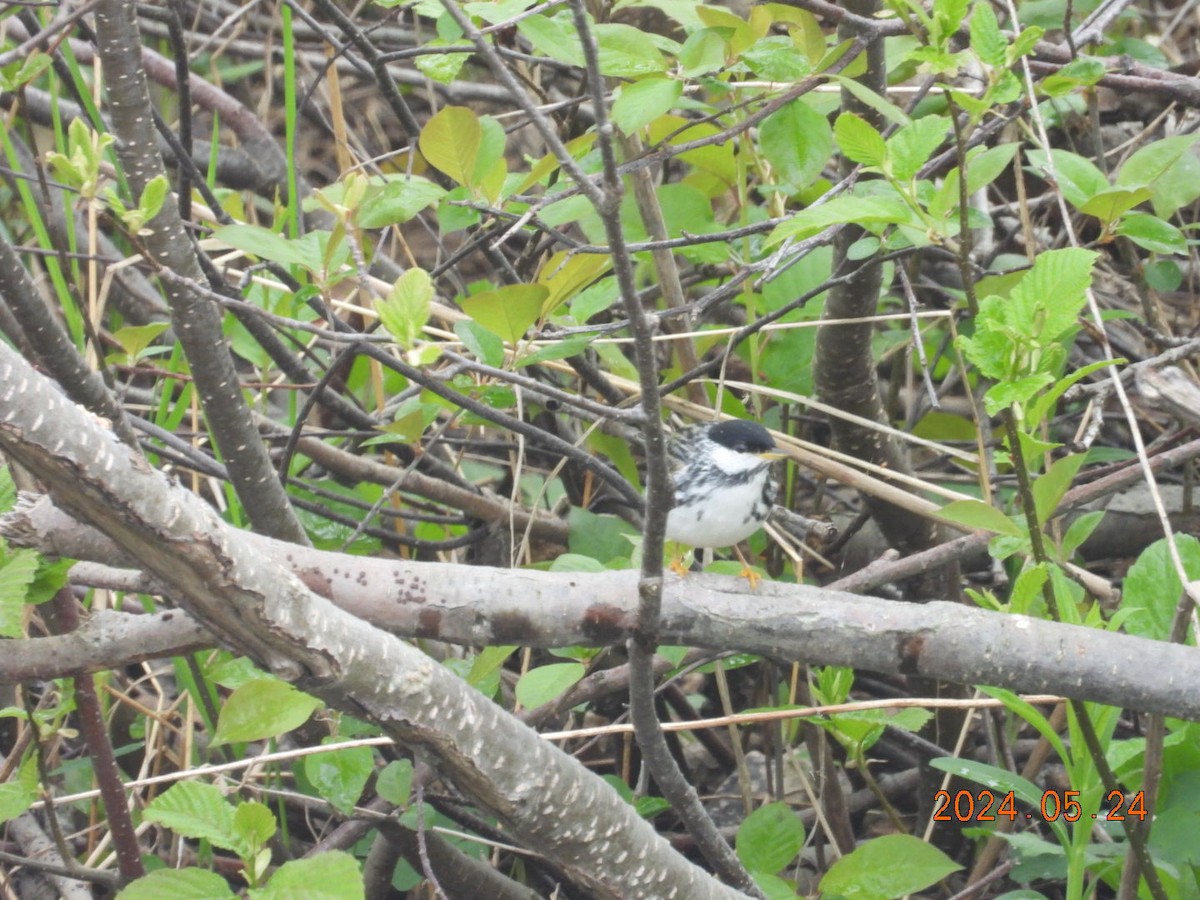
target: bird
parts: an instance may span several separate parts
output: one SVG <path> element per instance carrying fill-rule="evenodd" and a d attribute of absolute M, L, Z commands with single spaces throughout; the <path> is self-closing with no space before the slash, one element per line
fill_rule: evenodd
<path fill-rule="evenodd" d="M 667 541 L 700 548 L 732 547 L 743 564 L 742 576 L 748 579 L 752 588 L 757 586 L 758 577 L 750 569 L 737 544 L 757 531 L 768 518 L 778 494 L 779 484 L 771 463 L 785 457 L 766 428 L 754 421 L 736 419 L 693 425 L 672 436 L 667 450 L 674 487 L 674 504 L 668 514 L 664 536 Z M 680 559 L 674 559 L 669 567 L 680 574 L 687 572 Z"/>

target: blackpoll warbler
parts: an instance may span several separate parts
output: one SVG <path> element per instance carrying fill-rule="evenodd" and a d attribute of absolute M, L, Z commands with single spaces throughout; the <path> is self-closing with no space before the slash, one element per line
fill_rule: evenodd
<path fill-rule="evenodd" d="M 672 438 L 669 449 L 676 502 L 667 517 L 665 540 L 696 547 L 732 547 L 742 559 L 736 545 L 759 529 L 769 516 L 778 493 L 779 483 L 772 470 L 772 461 L 784 458 L 768 431 L 758 423 L 742 419 L 690 426 Z M 744 572 L 753 586 L 757 581 L 742 558 Z M 671 567 L 680 572 L 681 566 L 673 562 Z"/>

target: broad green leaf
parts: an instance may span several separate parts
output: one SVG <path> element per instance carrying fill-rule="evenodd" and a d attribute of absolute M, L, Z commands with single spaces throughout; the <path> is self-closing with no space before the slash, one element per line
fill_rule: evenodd
<path fill-rule="evenodd" d="M 161 825 L 187 838 L 206 840 L 218 847 L 236 852 L 240 842 L 235 827 L 234 808 L 216 787 L 205 783 L 188 781 L 175 784 L 152 801 L 144 812 L 144 819 Z"/>
<path fill-rule="evenodd" d="M 305 775 L 320 795 L 337 809 L 346 814 L 352 811 L 374 770 L 374 756 L 370 747 L 345 747 L 337 750 L 309 755 L 304 758 Z"/>
<path fill-rule="evenodd" d="M 745 818 L 738 829 L 736 837 L 736 853 L 748 870 L 772 874 L 777 873 L 793 861 L 803 847 L 805 840 L 805 828 L 798 814 L 787 803 L 776 802 L 763 805 Z"/>
<path fill-rule="evenodd" d="M 1062 97 L 1084 86 L 1093 86 L 1105 75 L 1105 65 L 1100 59 L 1083 57 L 1076 59 L 1044 78 L 1038 85 L 1039 92 L 1049 97 Z"/>
<path fill-rule="evenodd" d="M 632 134 L 672 108 L 679 99 L 682 92 L 682 81 L 668 78 L 648 78 L 622 86 L 612 108 L 612 119 L 624 134 Z"/>
<path fill-rule="evenodd" d="M 1042 395 L 1029 407 L 1028 417 L 1031 422 L 1040 422 L 1044 420 L 1060 397 L 1073 385 L 1094 372 L 1112 365 L 1121 365 L 1127 361 L 1123 358 L 1111 360 L 1103 360 L 1071 371 L 1060 378 Z"/>
<path fill-rule="evenodd" d="M 765 80 L 784 83 L 798 81 L 812 73 L 812 64 L 807 55 L 796 47 L 792 39 L 782 34 L 763 38 L 743 51 L 738 58 L 758 77 Z"/>
<path fill-rule="evenodd" d="M 1083 213 L 1097 217 L 1106 225 L 1112 223 L 1124 213 L 1151 198 L 1152 192 L 1150 188 L 1144 187 L 1111 187 L 1097 193 L 1077 208 Z"/>
<path fill-rule="evenodd" d="M 498 335 L 473 320 L 460 320 L 454 324 L 454 331 L 469 352 L 486 365 L 498 367 L 503 364 L 505 357 L 503 341 Z"/>
<path fill-rule="evenodd" d="M 1186 255 L 1188 246 L 1186 237 L 1178 228 L 1157 216 L 1141 213 L 1132 213 L 1122 218 L 1116 229 L 1116 233 L 1124 236 L 1142 248 L 1151 252 L 1163 254 Z"/>
<path fill-rule="evenodd" d="M 950 37 L 957 31 L 965 16 L 970 0 L 936 0 L 933 4 L 933 19 L 936 26 L 936 34 L 942 39 Z"/>
<path fill-rule="evenodd" d="M 1152 186 L 1170 170 L 1183 155 L 1189 152 L 1200 136 L 1194 133 L 1166 138 L 1152 142 L 1133 153 L 1122 165 L 1115 178 L 1115 184 L 1119 186 Z"/>
<path fill-rule="evenodd" d="M 1062 548 L 1063 558 L 1069 560 L 1088 538 L 1103 519 L 1105 510 L 1094 510 L 1080 515 L 1071 522 L 1062 540 Z"/>
<path fill-rule="evenodd" d="M 573 552 L 590 557 L 603 564 L 620 557 L 629 558 L 633 547 L 629 537 L 639 534 L 638 530 L 623 520 L 613 515 L 600 515 L 578 507 L 574 507 L 568 512 L 569 532 L 569 549 Z"/>
<path fill-rule="evenodd" d="M 1020 527 L 1008 517 L 994 507 L 980 500 L 969 499 L 950 502 L 938 512 L 939 517 L 952 523 L 966 526 L 971 529 L 1015 536 L 1022 534 Z"/>
<path fill-rule="evenodd" d="M 477 654 L 465 679 L 467 683 L 489 697 L 494 697 L 500 685 L 500 673 L 504 664 L 517 648 L 513 646 L 490 646 L 484 648 Z"/>
<path fill-rule="evenodd" d="M 522 675 L 516 684 L 515 693 L 517 701 L 527 708 L 534 709 L 554 700 L 561 696 L 582 678 L 586 672 L 585 666 L 577 663 L 552 663 L 535 668 Z"/>
<path fill-rule="evenodd" d="M 914 214 L 898 195 L 893 197 L 863 197 L 842 195 L 818 206 L 811 206 L 776 227 L 767 240 L 768 247 L 789 238 L 803 239 L 819 233 L 832 225 L 854 222 L 870 230 L 874 226 L 895 223 L 908 223 L 913 221 Z"/>
<path fill-rule="evenodd" d="M 383 183 L 369 188 L 354 218 L 360 227 L 369 229 L 386 227 L 407 222 L 423 210 L 436 203 L 446 195 L 446 190 L 423 177 L 415 176 L 385 176 Z"/>
<path fill-rule="evenodd" d="M 564 19 L 542 15 L 536 15 L 521 19 L 517 24 L 518 31 L 529 40 L 535 50 L 562 62 L 581 67 L 585 64 L 581 43 L 573 25 L 568 25 Z"/>
<path fill-rule="evenodd" d="M 977 147 L 967 153 L 967 194 L 972 194 L 991 184 L 1008 166 L 1020 145 L 1016 141 L 987 148 Z M 948 173 L 929 204 L 929 213 L 939 219 L 957 207 L 960 195 L 959 177 L 960 173 L 959 167 L 954 167 Z"/>
<path fill-rule="evenodd" d="M 971 14 L 970 29 L 970 47 L 983 63 L 994 68 L 1003 68 L 1006 64 L 1005 51 L 1007 42 L 1000 30 L 997 18 L 990 3 L 976 3 Z"/>
<path fill-rule="evenodd" d="M 883 165 L 887 157 L 887 147 L 880 133 L 864 119 L 853 113 L 844 112 L 838 116 L 834 126 L 834 134 L 838 144 L 846 158 L 858 164 L 879 167 Z"/>
<path fill-rule="evenodd" d="M 1055 182 L 1069 203 L 1078 209 L 1093 196 L 1109 187 L 1108 179 L 1091 160 L 1065 150 L 1055 149 L 1048 156 L 1044 150 L 1032 149 L 1025 152 L 1031 172 L 1041 178 L 1050 178 L 1049 162 L 1053 163 Z"/>
<path fill-rule="evenodd" d="M 136 361 L 161 333 L 171 326 L 169 322 L 153 322 L 139 326 L 125 326 L 117 330 L 113 335 L 114 339 L 119 343 L 130 361 Z"/>
<path fill-rule="evenodd" d="M 361 900 L 365 895 L 362 873 L 354 857 L 342 851 L 328 851 L 309 858 L 288 861 L 279 867 L 272 875 L 265 888 L 253 892 L 253 900 Z"/>
<path fill-rule="evenodd" d="M 759 145 L 763 155 L 771 165 L 776 178 L 797 190 L 812 185 L 829 162 L 833 152 L 833 132 L 826 117 L 815 111 L 801 98 L 788 104 L 766 118 L 760 126 Z"/>
<path fill-rule="evenodd" d="M 389 763 L 380 773 L 375 785 L 375 789 L 379 796 L 391 803 L 398 806 L 406 806 L 409 802 L 414 775 L 414 767 L 412 761 L 407 759 L 401 759 Z"/>
<path fill-rule="evenodd" d="M 666 63 L 650 36 L 639 28 L 619 23 L 604 23 L 593 26 L 593 34 L 598 46 L 598 57 L 600 72 L 605 76 L 619 78 L 634 78 L 664 72 L 667 68 Z"/>
<path fill-rule="evenodd" d="M 434 81 L 443 84 L 449 84 L 457 78 L 463 66 L 470 57 L 470 53 L 449 53 L 431 52 L 416 57 L 413 61 L 418 70 Z M 459 45 L 462 41 L 450 41 L 439 38 L 423 43 L 422 48 L 434 51 L 442 47 Z"/>
<path fill-rule="evenodd" d="M 205 869 L 190 867 L 181 869 L 159 869 L 129 883 L 117 895 L 117 900 L 233 900 L 238 896 L 232 892 L 226 879 L 214 872 Z"/>
<path fill-rule="evenodd" d="M 225 243 L 234 248 L 263 259 L 287 265 L 297 265 L 315 271 L 321 269 L 321 258 L 319 254 L 314 254 L 308 244 L 286 238 L 281 235 L 258 226 L 239 223 L 220 227 L 214 230 L 213 235 L 216 239 Z"/>
<path fill-rule="evenodd" d="M 464 107 L 447 106 L 430 118 L 422 129 L 418 144 L 421 153 L 428 162 L 459 184 L 472 186 L 482 138 L 482 128 L 476 113 Z"/>
<path fill-rule="evenodd" d="M 900 181 L 907 181 L 915 177 L 918 171 L 930 158 L 945 139 L 949 122 L 942 116 L 930 115 L 915 120 L 910 124 L 901 128 L 886 142 L 888 161 L 893 176 Z"/>
<path fill-rule="evenodd" d="M 37 790 L 19 782 L 8 782 L 0 784 L 0 823 L 11 821 L 25 813 L 39 797 Z"/>
<path fill-rule="evenodd" d="M 963 868 L 938 849 L 910 835 L 892 834 L 867 841 L 833 864 L 819 882 L 822 893 L 857 900 L 888 900 L 919 891 L 936 884 L 953 872 Z"/>
<path fill-rule="evenodd" d="M 543 284 L 516 284 L 458 299 L 459 304 L 472 319 L 508 343 L 516 344 L 542 314 L 543 306 L 551 291 Z"/>
<path fill-rule="evenodd" d="M 422 335 L 423 329 L 429 318 L 434 291 L 429 274 L 421 268 L 410 268 L 397 279 L 386 298 L 379 304 L 378 311 L 380 321 L 400 346 L 406 349 L 411 348 Z"/>
<path fill-rule="evenodd" d="M 256 801 L 246 801 L 238 804 L 234 812 L 234 828 L 242 847 L 249 852 L 240 854 L 244 857 L 263 847 L 277 833 L 278 825 L 274 813 L 263 803 Z"/>
<path fill-rule="evenodd" d="M 539 311 L 540 315 L 550 315 L 563 303 L 569 300 L 593 283 L 613 266 L 611 256 L 596 254 L 581 254 L 571 255 L 565 250 L 551 256 L 542 266 L 537 277 L 536 284 L 545 288 L 546 292 Z"/>
<path fill-rule="evenodd" d="M 1031 487 L 1039 523 L 1044 525 L 1056 514 L 1059 501 L 1069 488 L 1079 470 L 1086 458 L 1086 454 L 1074 454 L 1056 460 L 1045 474 L 1035 479 Z"/>
<path fill-rule="evenodd" d="M 1053 376 L 1046 372 L 1037 372 L 1030 375 L 1018 377 L 1011 377 L 992 386 L 985 394 L 984 405 L 989 415 L 997 415 L 1000 411 L 1010 407 L 1018 406 L 1022 407 L 1029 403 L 1040 390 L 1053 382 Z"/>
<path fill-rule="evenodd" d="M 1008 310 L 1008 323 L 1015 328 L 1032 329 L 1032 333 L 1043 344 L 1057 340 L 1076 324 L 1076 319 L 1086 300 L 1085 293 L 1090 284 L 1092 269 L 1098 256 L 1097 252 L 1075 248 L 1064 248 L 1040 254 L 1032 267 L 1012 293 Z"/>
<path fill-rule="evenodd" d="M 1121 600 L 1121 609 L 1128 612 L 1124 625 L 1127 633 L 1155 640 L 1168 640 L 1177 606 L 1182 595 L 1183 587 L 1175 571 L 1165 537 L 1143 550 L 1126 575 Z M 1193 535 L 1176 535 L 1176 547 L 1183 562 L 1185 572 L 1189 579 L 1200 579 L 1200 543 Z"/>
<path fill-rule="evenodd" d="M 266 678 L 248 682 L 233 692 L 222 707 L 213 741 L 213 746 L 224 743 L 245 742 L 277 737 L 300 726 L 321 706 L 320 701 L 277 679 Z"/>
<path fill-rule="evenodd" d="M 679 52 L 678 59 L 681 69 L 681 75 L 686 78 L 693 78 L 715 72 L 724 67 L 728 50 L 727 29 L 715 28 L 704 28 L 689 35 Z"/>

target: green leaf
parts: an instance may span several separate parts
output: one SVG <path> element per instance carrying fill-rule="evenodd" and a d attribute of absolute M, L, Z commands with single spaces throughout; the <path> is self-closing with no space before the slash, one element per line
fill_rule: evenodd
<path fill-rule="evenodd" d="M 554 663 L 537 667 L 525 673 L 518 681 L 515 688 L 516 700 L 528 709 L 535 709 L 558 698 L 580 680 L 586 672 L 586 667 L 578 663 Z"/>
<path fill-rule="evenodd" d="M 253 900 L 361 900 L 365 895 L 365 887 L 359 865 L 353 856 L 341 851 L 328 851 L 309 858 L 286 862 L 275 871 L 264 889 L 251 892 Z"/>
<path fill-rule="evenodd" d="M 304 758 L 305 775 L 321 796 L 343 813 L 350 814 L 374 770 L 374 756 L 370 747 L 344 747 L 337 750 L 309 755 Z"/>
<path fill-rule="evenodd" d="M 472 185 L 482 137 L 482 130 L 479 119 L 474 112 L 465 107 L 447 106 L 430 118 L 422 129 L 418 144 L 421 153 L 428 162 L 459 184 Z"/>
<path fill-rule="evenodd" d="M 389 763 L 381 772 L 376 782 L 376 792 L 385 800 L 397 806 L 406 806 L 409 802 L 414 775 L 414 767 L 412 761 L 407 759 L 401 759 Z"/>
<path fill-rule="evenodd" d="M 139 326 L 125 326 L 117 330 L 113 335 L 124 351 L 129 361 L 136 361 L 161 333 L 171 326 L 169 322 L 153 322 Z"/>
<path fill-rule="evenodd" d="M 518 368 L 576 356 L 585 350 L 599 335 L 577 334 L 551 343 L 541 347 L 531 353 L 521 356 L 516 362 Z"/>
<path fill-rule="evenodd" d="M 1078 209 L 1093 196 L 1109 187 L 1108 179 L 1090 160 L 1065 150 L 1055 149 L 1048 155 L 1044 150 L 1032 149 L 1025 152 L 1031 172 L 1041 178 L 1050 178 L 1048 163 L 1052 162 L 1056 182 L 1067 201 Z"/>
<path fill-rule="evenodd" d="M 29 590 L 36 577 L 39 565 L 39 556 L 35 551 L 27 549 L 18 549 L 10 553 L 8 558 L 0 568 L 0 637 L 19 638 L 24 636 L 24 631 Z"/>
<path fill-rule="evenodd" d="M 893 124 L 902 127 L 911 123 L 912 119 L 899 107 L 857 80 L 840 74 L 833 76 L 833 80 L 844 90 L 851 94 L 864 105 L 878 113 Z"/>
<path fill-rule="evenodd" d="M 627 522 L 613 515 L 600 515 L 578 507 L 572 507 L 568 513 L 569 533 L 569 548 L 572 552 L 592 558 L 603 564 L 615 559 L 630 557 L 633 545 L 628 537 L 639 535 L 639 531 Z"/>
<path fill-rule="evenodd" d="M 1119 186 L 1151 186 L 1170 171 L 1170 170 L 1183 155 L 1189 152 L 1200 136 L 1194 133 L 1165 138 L 1155 141 L 1137 150 L 1123 163 L 1115 178 L 1115 184 Z"/>
<path fill-rule="evenodd" d="M 1056 460 L 1045 474 L 1035 479 L 1031 487 L 1039 523 L 1044 525 L 1056 514 L 1059 501 L 1070 487 L 1075 477 L 1086 458 L 1086 454 L 1074 454 Z"/>
<path fill-rule="evenodd" d="M 541 284 L 516 284 L 458 299 L 459 304 L 474 321 L 509 343 L 516 344 L 542 314 L 543 305 L 550 293 L 548 288 Z"/>
<path fill-rule="evenodd" d="M 994 68 L 1002 68 L 1006 66 L 1005 53 L 1007 42 L 1000 30 L 998 20 L 990 3 L 976 3 L 972 12 L 970 24 L 970 47 L 983 63 Z"/>
<path fill-rule="evenodd" d="M 148 805 L 143 816 L 145 820 L 159 824 L 187 838 L 206 840 L 216 846 L 236 852 L 239 842 L 235 826 L 234 808 L 214 785 L 190 781 L 175 784 Z"/>
<path fill-rule="evenodd" d="M 402 175 L 398 176 L 386 176 L 383 184 L 370 186 L 355 216 L 355 220 L 360 227 L 369 229 L 385 227 L 409 221 L 423 210 L 436 203 L 447 194 L 445 189 L 423 177 Z"/>
<path fill-rule="evenodd" d="M 812 64 L 807 55 L 797 47 L 791 38 L 784 35 L 775 35 L 762 38 L 741 52 L 739 59 L 758 77 L 765 80 L 785 83 L 798 81 L 812 73 Z"/>
<path fill-rule="evenodd" d="M 1105 65 L 1101 60 L 1093 58 L 1079 58 L 1069 63 L 1045 78 L 1038 85 L 1039 92 L 1048 97 L 1063 97 L 1080 87 L 1091 86 L 1097 83 L 1105 74 Z"/>
<path fill-rule="evenodd" d="M 1006 380 L 992 386 L 985 394 L 985 408 L 989 415 L 995 415 L 1006 408 L 1018 406 L 1022 407 L 1029 403 L 1040 390 L 1053 382 L 1053 376 L 1046 372 L 1037 372 L 1030 375 L 1018 377 L 1011 376 Z"/>
<path fill-rule="evenodd" d="M 36 789 L 20 782 L 12 782 L 0 783 L 0 823 L 8 822 L 22 815 L 40 798 Z"/>
<path fill-rule="evenodd" d="M 1107 226 L 1127 211 L 1151 198 L 1153 192 L 1147 187 L 1111 187 L 1097 193 L 1077 208 L 1083 213 L 1097 217 Z"/>
<path fill-rule="evenodd" d="M 413 61 L 418 70 L 434 81 L 443 84 L 449 84 L 457 78 L 463 66 L 470 57 L 470 53 L 445 53 L 431 52 L 417 57 Z M 424 43 L 423 48 L 431 51 L 442 47 L 459 45 L 461 41 L 449 41 L 438 38 Z"/>
<path fill-rule="evenodd" d="M 620 92 L 612 107 L 612 119 L 624 134 L 632 134 L 667 112 L 676 104 L 682 93 L 683 82 L 668 78 L 647 78 L 621 87 Z"/>
<path fill-rule="evenodd" d="M 881 167 L 887 158 L 887 147 L 880 133 L 864 119 L 853 113 L 844 112 L 838 116 L 834 126 L 834 135 L 838 144 L 846 158 L 856 163 L 870 166 Z"/>
<path fill-rule="evenodd" d="M 321 705 L 320 701 L 275 678 L 264 678 L 249 682 L 235 690 L 221 708 L 213 746 L 225 743 L 253 741 L 277 737 L 300 726 Z"/>
<path fill-rule="evenodd" d="M 826 117 L 814 110 L 804 100 L 795 100 L 768 116 L 760 126 L 759 145 L 763 155 L 771 165 L 777 179 L 791 187 L 793 192 L 813 184 L 829 162 L 833 152 L 833 132 Z"/>
<path fill-rule="evenodd" d="M 550 315 L 562 304 L 573 298 L 611 268 L 612 262 L 611 257 L 598 254 L 583 254 L 571 255 L 565 250 L 552 255 L 542 266 L 537 277 L 536 284 L 544 287 L 547 291 L 540 308 L 540 315 Z"/>
<path fill-rule="evenodd" d="M 467 350 L 483 363 L 493 367 L 499 367 L 504 363 L 505 353 L 503 342 L 501 338 L 480 324 L 472 320 L 460 320 L 453 325 L 455 333 L 463 343 Z"/>
<path fill-rule="evenodd" d="M 592 32 L 598 47 L 598 61 L 601 74 L 611 77 L 632 78 L 664 72 L 667 68 L 666 63 L 650 36 L 639 28 L 619 23 L 603 23 L 593 26 Z"/>
<path fill-rule="evenodd" d="M 421 268 L 410 268 L 397 279 L 386 298 L 379 304 L 378 312 L 381 323 L 403 349 L 410 349 L 423 334 L 423 329 L 429 318 L 434 291 L 429 274 Z"/>
<path fill-rule="evenodd" d="M 1116 233 L 1124 236 L 1142 248 L 1154 253 L 1167 254 L 1186 255 L 1188 246 L 1186 237 L 1178 228 L 1156 216 L 1142 213 L 1132 213 L 1122 218 L 1116 229 Z"/>
<path fill-rule="evenodd" d="M 1121 600 L 1121 609 L 1129 612 L 1123 626 L 1128 633 L 1154 640 L 1168 641 L 1176 608 L 1184 589 L 1171 561 L 1167 539 L 1162 538 L 1143 550 L 1126 575 Z M 1194 580 L 1200 577 L 1200 541 L 1190 535 L 1176 535 L 1176 546 L 1188 578 Z"/>
<path fill-rule="evenodd" d="M 805 840 L 805 830 L 802 820 L 788 804 L 781 802 L 767 803 L 747 816 L 738 829 L 736 837 L 736 853 L 748 870 L 772 874 L 785 868 L 793 860 L 803 847 Z"/>
<path fill-rule="evenodd" d="M 500 685 L 500 673 L 506 661 L 516 650 L 516 646 L 490 646 L 484 648 L 477 654 L 465 679 L 474 688 L 489 697 L 494 697 Z"/>
<path fill-rule="evenodd" d="M 1071 522 L 1062 540 L 1062 553 L 1064 559 L 1070 559 L 1088 538 L 1103 519 L 1106 510 L 1094 510 L 1080 515 Z"/>
<path fill-rule="evenodd" d="M 234 900 L 237 896 L 230 889 L 225 879 L 214 872 L 194 867 L 180 869 L 159 869 L 129 883 L 117 895 L 117 900 Z"/>
<path fill-rule="evenodd" d="M 1098 256 L 1097 252 L 1076 248 L 1065 248 L 1040 254 L 1032 267 L 1011 294 L 1007 321 L 1012 327 L 1025 329 L 1044 344 L 1057 340 L 1076 324 L 1076 319 L 1086 300 L 1086 290 L 1090 286 L 1092 269 Z"/>
<path fill-rule="evenodd" d="M 238 804 L 234 813 L 234 829 L 243 850 L 238 853 L 245 859 L 260 849 L 277 833 L 278 824 L 272 811 L 263 803 L 256 801 L 246 801 Z"/>
<path fill-rule="evenodd" d="M 295 265 L 315 271 L 321 267 L 321 254 L 314 254 L 310 245 L 299 241 L 290 240 L 281 235 L 258 226 L 243 224 L 234 224 L 216 228 L 213 233 L 214 237 L 234 248 L 257 257 L 286 265 Z"/>
<path fill-rule="evenodd" d="M 686 78 L 692 78 L 718 71 L 724 67 L 728 46 L 727 35 L 730 29 L 718 28 L 705 28 L 689 34 L 678 55 L 678 60 L 681 67 L 681 75 Z"/>
<path fill-rule="evenodd" d="M 856 223 L 869 230 L 873 226 L 894 223 L 913 223 L 914 214 L 898 195 L 890 196 L 864 197 L 841 195 L 821 205 L 808 207 L 775 228 L 768 238 L 767 245 L 772 245 L 789 238 L 803 239 L 814 235 L 835 224 Z"/>
<path fill-rule="evenodd" d="M 869 840 L 833 864 L 818 885 L 822 893 L 860 900 L 887 900 L 920 891 L 937 883 L 951 873 L 962 868 L 937 848 L 909 835 L 893 834 Z"/>
<path fill-rule="evenodd" d="M 898 130 L 886 143 L 888 159 L 893 176 L 900 181 L 907 181 L 915 177 L 918 171 L 931 157 L 945 139 L 949 122 L 942 116 L 930 115 L 916 120 Z"/>
<path fill-rule="evenodd" d="M 980 500 L 969 499 L 950 502 L 938 512 L 939 517 L 956 524 L 964 525 L 973 530 L 982 530 L 995 533 L 1019 536 L 1023 532 L 1015 522 L 994 507 Z"/>

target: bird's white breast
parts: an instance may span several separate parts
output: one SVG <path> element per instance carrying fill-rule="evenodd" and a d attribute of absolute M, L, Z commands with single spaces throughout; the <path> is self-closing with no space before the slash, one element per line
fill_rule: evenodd
<path fill-rule="evenodd" d="M 740 542 L 755 532 L 761 524 L 754 516 L 755 506 L 761 502 L 766 481 L 770 473 L 765 467 L 761 472 L 743 483 L 723 486 L 711 494 L 702 502 L 695 502 L 674 507 L 668 514 L 665 535 L 666 539 L 696 547 L 728 547 Z M 756 466 L 762 461 L 751 458 Z"/>

